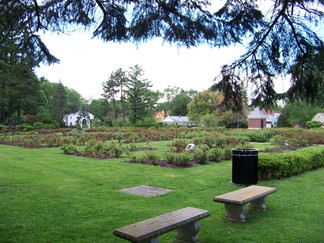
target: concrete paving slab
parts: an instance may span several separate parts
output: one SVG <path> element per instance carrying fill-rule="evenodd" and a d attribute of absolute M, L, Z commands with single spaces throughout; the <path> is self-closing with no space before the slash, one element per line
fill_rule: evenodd
<path fill-rule="evenodd" d="M 145 197 L 152 197 L 154 196 L 166 194 L 172 192 L 173 190 L 161 188 L 146 185 L 143 185 L 134 187 L 130 188 L 127 188 L 119 190 L 117 191 L 130 194 L 137 195 Z"/>

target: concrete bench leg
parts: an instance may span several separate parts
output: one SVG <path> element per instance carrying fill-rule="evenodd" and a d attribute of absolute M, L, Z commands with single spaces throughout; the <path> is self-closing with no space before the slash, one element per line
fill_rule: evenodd
<path fill-rule="evenodd" d="M 198 221 L 195 222 L 184 226 L 178 229 L 177 230 L 176 242 L 183 243 L 194 243 L 199 242 L 199 238 L 196 235 L 199 231 L 201 227 L 200 222 Z"/>
<path fill-rule="evenodd" d="M 227 213 L 226 216 L 227 219 L 232 221 L 241 222 L 245 222 L 245 214 L 244 216 L 245 209 L 245 205 L 232 204 L 226 203 L 225 204 L 225 208 Z"/>
<path fill-rule="evenodd" d="M 143 241 L 143 243 L 159 243 L 159 239 L 156 237 L 157 238 L 153 238 L 148 240 Z"/>
<path fill-rule="evenodd" d="M 256 210 L 265 211 L 266 209 L 266 204 L 265 206 L 266 198 L 267 197 L 264 197 L 251 201 L 250 205 L 251 207 L 252 208 Z"/>

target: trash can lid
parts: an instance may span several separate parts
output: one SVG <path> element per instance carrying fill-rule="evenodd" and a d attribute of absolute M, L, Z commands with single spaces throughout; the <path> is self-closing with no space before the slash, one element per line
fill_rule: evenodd
<path fill-rule="evenodd" d="M 258 154 L 259 149 L 248 148 L 242 149 L 234 149 L 236 148 L 232 149 L 232 154 Z"/>

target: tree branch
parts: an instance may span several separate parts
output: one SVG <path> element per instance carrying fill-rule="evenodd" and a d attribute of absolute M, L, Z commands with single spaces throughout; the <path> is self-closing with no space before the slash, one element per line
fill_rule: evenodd
<path fill-rule="evenodd" d="M 283 16 L 287 21 L 289 25 L 290 26 L 293 33 L 294 37 L 296 41 L 296 43 L 302 53 L 305 54 L 305 52 L 301 45 L 300 44 L 299 39 L 298 41 L 298 36 L 295 28 L 292 22 L 286 14 L 284 12 Z"/>
<path fill-rule="evenodd" d="M 288 6 L 287 0 L 283 7 L 278 14 L 271 24 L 266 32 L 262 37 L 257 43 L 255 47 L 254 47 L 252 51 L 250 51 L 244 56 L 236 63 L 232 63 L 234 64 L 229 67 L 232 68 L 238 66 L 248 59 L 251 55 L 255 55 L 256 52 L 266 39 L 275 26 L 279 20 L 285 13 L 286 10 Z"/>
<path fill-rule="evenodd" d="M 93 33 L 95 33 L 100 29 L 104 22 L 106 17 L 106 12 L 105 8 L 101 2 L 100 0 L 95 0 L 95 1 L 101 10 L 103 14 L 103 18 L 100 24 L 95 30 Z"/>
<path fill-rule="evenodd" d="M 41 27 L 42 27 L 46 29 L 47 29 L 46 27 L 41 24 L 41 19 L 39 11 L 39 7 L 37 1 L 38 0 L 34 0 L 35 11 L 37 18 L 37 30 L 38 32 Z"/>

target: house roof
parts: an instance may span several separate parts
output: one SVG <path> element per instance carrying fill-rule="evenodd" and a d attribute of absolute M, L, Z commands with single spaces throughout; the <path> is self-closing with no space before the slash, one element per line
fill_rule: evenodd
<path fill-rule="evenodd" d="M 281 114 L 281 112 L 277 110 L 272 110 L 262 109 L 261 111 L 266 115 L 277 115 Z"/>
<path fill-rule="evenodd" d="M 170 116 L 166 117 L 163 121 L 165 123 L 169 122 L 180 123 L 191 123 L 191 121 L 187 118 L 189 117 L 183 116 Z"/>
<path fill-rule="evenodd" d="M 168 116 L 167 112 L 163 110 L 164 111 L 158 111 L 154 112 L 153 116 L 155 117 L 161 115 L 159 116 L 167 117 Z"/>
<path fill-rule="evenodd" d="M 64 116 L 78 116 L 82 114 L 82 112 L 80 111 L 78 111 L 74 113 L 67 114 Z M 94 115 L 89 112 L 86 113 L 89 115 L 90 119 L 93 119 L 94 117 Z"/>
<path fill-rule="evenodd" d="M 324 113 L 317 113 L 312 119 L 312 120 L 317 121 L 324 123 Z"/>
<path fill-rule="evenodd" d="M 319 117 L 323 116 L 324 118 L 324 113 L 318 113 L 313 117 Z"/>
<path fill-rule="evenodd" d="M 188 118 L 189 117 L 183 116 L 169 116 L 169 118 L 176 122 L 190 122 Z"/>
<path fill-rule="evenodd" d="M 263 113 L 259 108 L 258 106 L 256 109 L 255 107 L 255 110 L 250 113 L 247 117 L 249 119 L 256 119 L 265 118 L 267 117 L 266 114 Z"/>

